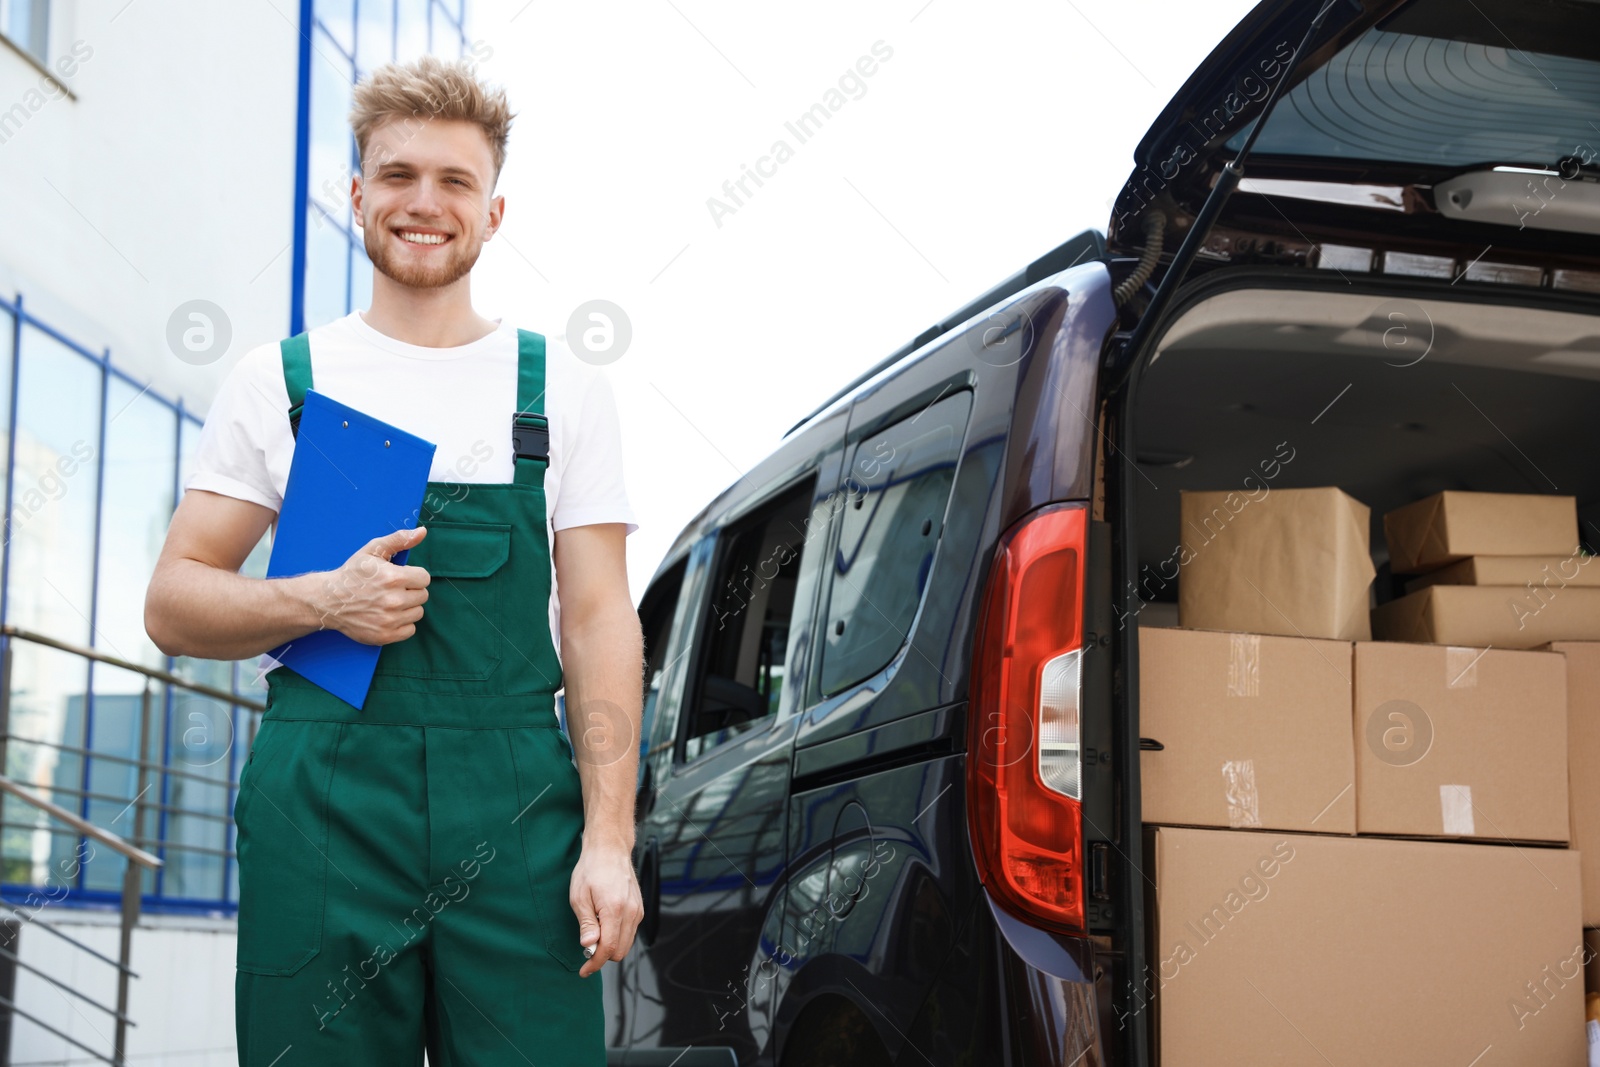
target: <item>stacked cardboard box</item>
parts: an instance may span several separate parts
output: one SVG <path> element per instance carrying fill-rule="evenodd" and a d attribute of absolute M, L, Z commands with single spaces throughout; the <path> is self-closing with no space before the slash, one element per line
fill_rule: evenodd
<path fill-rule="evenodd" d="M 1361 641 L 1370 637 L 1369 588 L 1375 575 L 1368 547 L 1369 508 L 1336 488 L 1268 489 L 1264 486 L 1257 492 L 1183 492 L 1180 497 L 1179 616 L 1182 627 Z"/>
<path fill-rule="evenodd" d="M 1551 646 L 1552 651 L 1562 654 L 1566 665 L 1569 702 L 1568 735 L 1571 837 L 1573 847 L 1583 856 L 1584 893 L 1583 916 L 1586 927 L 1600 928 L 1600 643 L 1580 642 L 1561 642 Z"/>
<path fill-rule="evenodd" d="M 1600 1062 L 1600 770 L 1600 666 L 1600 643 L 1580 642 L 1559 642 L 1549 647 L 1563 656 L 1566 664 L 1569 701 L 1568 740 L 1572 846 L 1580 857 L 1584 935 L 1586 988 L 1588 992 L 1588 1035 L 1591 1063 Z"/>
<path fill-rule="evenodd" d="M 1150 823 L 1354 834 L 1357 828 L 1351 739 L 1351 647 L 1350 642 L 1195 630 L 1141 628 L 1140 735 L 1156 740 L 1163 748 L 1141 754 L 1143 819 Z"/>
<path fill-rule="evenodd" d="M 1372 631 L 1379 639 L 1507 648 L 1532 648 L 1559 639 L 1600 640 L 1600 566 L 1590 566 L 1594 558 L 1580 553 L 1574 497 L 1462 492 L 1443 492 L 1385 514 L 1383 521 L 1392 570 L 1396 575 L 1415 574 L 1406 594 L 1373 610 Z"/>
<path fill-rule="evenodd" d="M 1344 609 L 1367 602 L 1371 570 L 1364 507 L 1335 490 L 1278 491 L 1235 512 L 1203 542 L 1189 522 L 1216 514 L 1214 497 L 1184 494 L 1185 538 L 1197 540 L 1180 574 L 1179 629 L 1140 628 L 1140 723 L 1147 872 L 1153 876 L 1149 973 L 1159 1048 L 1166 1064 L 1297 1062 L 1471 1064 L 1492 1046 L 1498 1063 L 1583 1064 L 1585 924 L 1598 925 L 1581 890 L 1582 842 L 1600 834 L 1600 779 L 1568 796 L 1569 716 L 1573 773 L 1600 762 L 1600 643 L 1540 651 L 1372 642 Z M 1458 507 L 1443 507 L 1445 538 L 1420 537 L 1408 557 L 1440 566 L 1470 560 L 1457 574 L 1502 574 L 1500 559 L 1557 551 L 1546 542 L 1478 538 Z M 1276 539 L 1289 535 L 1298 547 L 1286 559 Z M 1358 518 L 1362 536 L 1352 537 L 1341 516 Z M 1230 574 L 1250 581 L 1223 596 Z M 1280 624 L 1265 627 L 1264 603 Z"/>
<path fill-rule="evenodd" d="M 1577 857 L 1570 851 L 1390 839 L 1176 828 L 1148 830 L 1146 871 L 1157 884 L 1146 986 L 1152 995 L 1163 1067 L 1235 1067 L 1242 1064 L 1343 1064 L 1457 1067 L 1477 1063 L 1579 1067 L 1584 1063 L 1583 946 L 1578 936 Z"/>
<path fill-rule="evenodd" d="M 1356 644 L 1353 713 L 1358 834 L 1474 838 L 1503 842 L 1567 843 L 1568 832 L 1566 663 L 1555 653 L 1373 642 Z"/>

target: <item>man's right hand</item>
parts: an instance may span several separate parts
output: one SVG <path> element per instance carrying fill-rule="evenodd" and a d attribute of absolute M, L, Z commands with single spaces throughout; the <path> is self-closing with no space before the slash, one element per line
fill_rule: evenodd
<path fill-rule="evenodd" d="M 315 602 L 323 629 L 334 629 L 363 644 L 384 645 L 404 640 L 415 634 L 417 621 L 422 618 L 430 576 L 423 567 L 393 564 L 390 557 L 417 544 L 427 535 L 424 527 L 407 530 L 401 530 L 369 541 L 338 569 L 321 574 L 321 594 Z"/>

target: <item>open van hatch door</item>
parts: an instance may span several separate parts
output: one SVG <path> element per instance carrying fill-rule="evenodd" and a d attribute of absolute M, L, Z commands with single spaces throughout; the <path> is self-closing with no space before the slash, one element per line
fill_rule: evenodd
<path fill-rule="evenodd" d="M 1225 165 L 1238 154 L 1278 82 L 1284 82 L 1249 155 L 1243 182 L 1217 216 L 1198 252 L 1197 265 L 1284 265 L 1442 277 L 1600 291 L 1600 277 L 1574 276 L 1600 268 L 1594 235 L 1600 234 L 1600 3 L 1584 0 L 1335 0 L 1324 24 L 1291 72 L 1288 62 L 1311 20 L 1329 0 L 1287 0 L 1260 4 L 1210 55 L 1163 110 L 1136 150 L 1134 171 L 1115 202 L 1107 240 L 1112 254 L 1139 255 L 1146 242 L 1141 217 L 1155 210 L 1167 217 L 1165 245 L 1170 252 L 1191 226 Z"/>
<path fill-rule="evenodd" d="M 1136 149 L 1134 171 L 1115 201 L 1107 240 L 1123 331 L 1109 338 L 1099 388 L 1110 455 L 1139 455 L 1132 420 L 1132 384 L 1161 330 L 1179 284 L 1216 270 L 1245 266 L 1436 278 L 1448 286 L 1514 285 L 1600 294 L 1600 38 L 1600 0 L 1264 0 L 1230 33 L 1169 102 Z M 1149 1003 L 1154 984 L 1145 962 L 1144 873 L 1125 850 L 1113 856 L 1108 887 L 1118 979 L 1113 1001 L 1117 1032 L 1104 1035 L 1114 1064 L 1143 1067 L 1152 1061 Z M 1135 627 L 1118 624 L 1112 634 L 1116 840 L 1140 841 L 1138 642 Z M 1106 462 L 1104 512 L 1112 531 L 1112 611 L 1126 620 L 1139 565 L 1128 464 Z"/>

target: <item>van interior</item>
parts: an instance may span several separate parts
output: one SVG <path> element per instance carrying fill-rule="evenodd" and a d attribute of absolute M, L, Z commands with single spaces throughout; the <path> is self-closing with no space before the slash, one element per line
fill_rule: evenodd
<path fill-rule="evenodd" d="M 1327 272 L 1326 289 L 1234 288 L 1197 302 L 1174 320 L 1140 382 L 1133 423 L 1138 463 L 1125 475 L 1132 489 L 1137 519 L 1140 598 L 1150 602 L 1142 622 L 1175 626 L 1177 586 L 1154 572 L 1179 544 L 1179 491 L 1337 486 L 1371 509 L 1375 605 L 1404 592 L 1390 574 L 1381 522 L 1385 512 L 1442 490 L 1562 494 L 1578 498 L 1580 534 L 1588 551 L 1600 544 L 1600 466 L 1594 459 L 1595 419 L 1600 410 L 1600 321 L 1554 299 L 1512 302 L 1510 293 L 1484 291 L 1408 296 L 1401 284 L 1379 287 Z"/>

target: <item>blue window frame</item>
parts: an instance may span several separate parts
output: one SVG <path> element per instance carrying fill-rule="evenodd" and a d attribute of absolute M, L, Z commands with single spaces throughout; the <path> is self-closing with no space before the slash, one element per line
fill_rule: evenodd
<path fill-rule="evenodd" d="M 361 232 L 350 217 L 349 196 L 351 177 L 359 171 L 359 160 L 348 120 L 353 90 L 360 77 L 384 62 L 409 60 L 427 52 L 453 59 L 466 55 L 467 0 L 302 0 L 294 251 L 289 333 L 296 334 L 338 318 L 370 302 L 371 277 Z"/>
<path fill-rule="evenodd" d="M 202 422 L 197 415 L 121 371 L 107 351 L 96 353 L 29 312 L 22 296 L 0 303 L 0 451 L 7 535 L 0 547 L 0 618 L 8 627 L 205 683 L 260 703 L 253 664 L 176 660 L 161 653 L 143 630 L 143 600 Z M 165 868 L 145 875 L 145 909 L 231 914 L 237 899 L 231 816 L 233 796 L 255 711 L 223 700 L 201 698 L 124 668 L 8 632 L 0 637 L 0 651 L 11 664 L 0 729 L 0 768 L 35 792 L 163 857 Z M 9 796 L 0 805 L 0 895 L 16 903 L 39 887 L 60 888 L 55 873 L 84 841 L 74 832 Z M 101 848 L 80 867 L 62 902 L 69 905 L 114 907 L 119 903 L 123 861 Z M 265 538 L 245 565 L 245 573 L 264 574 Z M 141 775 L 140 752 L 150 756 Z"/>

